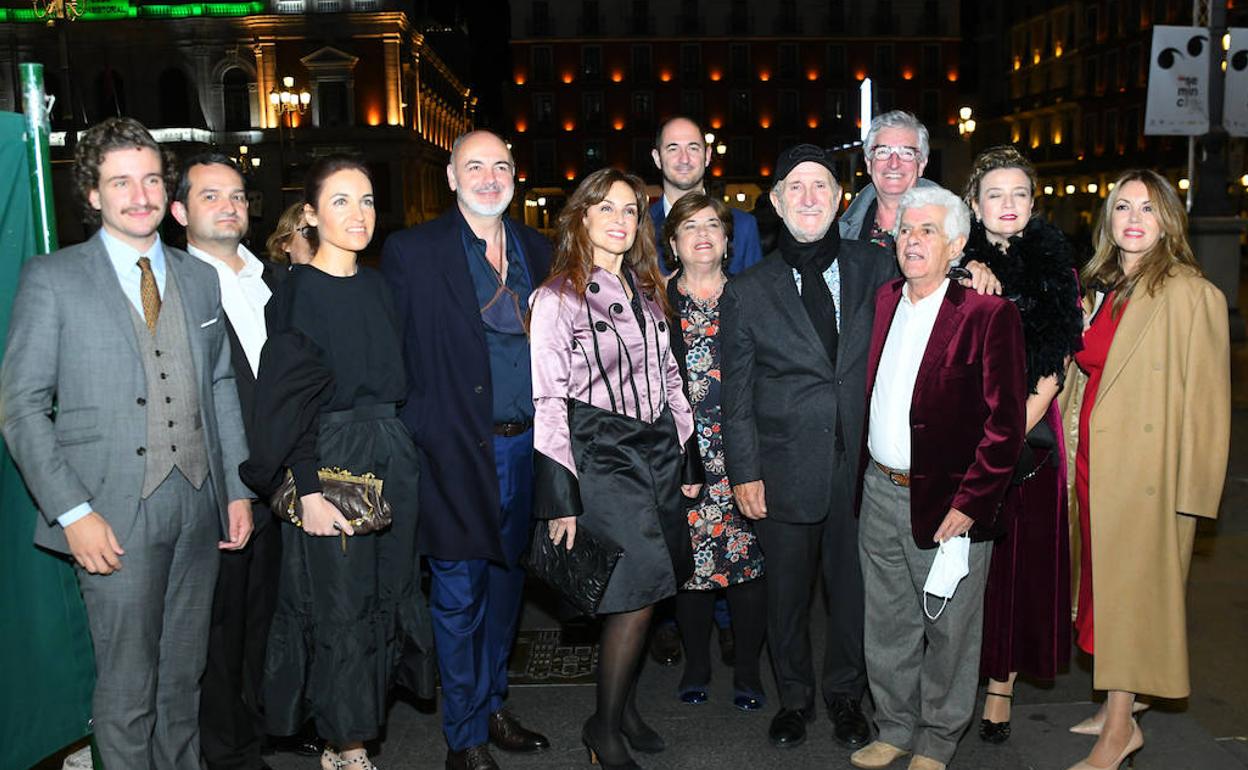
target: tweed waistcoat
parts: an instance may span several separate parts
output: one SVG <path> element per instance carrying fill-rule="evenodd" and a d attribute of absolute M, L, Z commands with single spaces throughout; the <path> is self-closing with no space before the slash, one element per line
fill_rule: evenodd
<path fill-rule="evenodd" d="M 194 370 L 184 313 L 176 281 L 170 275 L 165 288 L 155 334 L 149 330 L 142 316 L 131 306 L 131 317 L 143 363 L 146 381 L 147 443 L 140 451 L 145 457 L 144 481 L 141 496 L 145 499 L 151 495 L 176 466 L 197 490 L 208 476 L 208 460 Z"/>

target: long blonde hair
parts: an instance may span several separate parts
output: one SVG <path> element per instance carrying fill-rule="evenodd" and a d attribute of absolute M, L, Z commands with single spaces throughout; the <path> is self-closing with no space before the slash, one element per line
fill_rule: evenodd
<path fill-rule="evenodd" d="M 1094 254 L 1080 274 L 1086 297 L 1091 301 L 1096 291 L 1116 290 L 1112 312 L 1119 314 L 1138 286 L 1143 285 L 1149 296 L 1155 295 L 1176 267 L 1184 266 L 1202 274 L 1187 238 L 1188 218 L 1184 207 L 1170 183 L 1157 172 L 1145 168 L 1125 172 L 1120 176 L 1107 196 L 1094 232 Z M 1119 246 L 1114 239 L 1112 227 L 1112 213 L 1124 184 L 1137 181 L 1145 186 L 1160 228 L 1160 236 L 1154 247 L 1142 256 L 1133 273 L 1127 276 L 1122 269 Z"/>

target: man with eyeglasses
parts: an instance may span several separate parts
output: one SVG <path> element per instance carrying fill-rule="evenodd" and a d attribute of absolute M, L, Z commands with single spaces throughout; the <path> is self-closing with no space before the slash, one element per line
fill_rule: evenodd
<path fill-rule="evenodd" d="M 865 163 L 872 183 L 858 193 L 839 221 L 839 230 L 842 238 L 871 242 L 887 250 L 890 256 L 894 250 L 894 236 L 898 207 L 901 197 L 912 188 L 935 186 L 934 182 L 921 178 L 930 153 L 929 130 L 912 114 L 898 109 L 878 115 L 872 120 L 864 147 Z"/>
<path fill-rule="evenodd" d="M 431 573 L 430 604 L 442 690 L 443 731 L 448 745 L 446 770 L 487 770 L 498 767 L 486 744 L 511 752 L 536 752 L 550 747 L 547 737 L 526 729 L 505 708 L 508 658 L 520 611 L 525 574 L 519 560 L 528 543 L 532 502 L 533 405 L 528 341 L 524 321 L 530 294 L 546 279 L 551 259 L 551 244 L 536 231 L 505 216 L 514 192 L 515 162 L 505 141 L 490 131 L 476 130 L 454 140 L 446 178 L 458 201 L 443 217 L 389 236 L 382 251 L 382 270 L 392 286 L 404 337 L 409 394 L 400 415 L 428 462 L 422 467 L 417 550 L 428 557 Z"/>

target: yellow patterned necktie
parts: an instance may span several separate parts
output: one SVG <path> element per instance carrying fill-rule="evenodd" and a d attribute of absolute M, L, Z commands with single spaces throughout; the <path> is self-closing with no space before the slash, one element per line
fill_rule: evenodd
<path fill-rule="evenodd" d="M 140 293 L 144 316 L 146 324 L 151 332 L 155 333 L 161 306 L 161 299 L 149 257 L 139 257 L 138 263 L 141 273 Z"/>

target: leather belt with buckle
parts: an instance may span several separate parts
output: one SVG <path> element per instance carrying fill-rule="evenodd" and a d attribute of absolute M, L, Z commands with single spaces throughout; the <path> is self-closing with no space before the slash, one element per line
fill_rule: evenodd
<path fill-rule="evenodd" d="M 906 488 L 910 487 L 910 473 L 907 471 L 901 471 L 890 468 L 872 459 L 875 466 L 889 478 L 890 482 L 896 486 Z"/>
<path fill-rule="evenodd" d="M 511 422 L 507 423 L 494 423 L 493 434 L 504 437 L 515 437 L 531 429 L 533 423 L 529 422 L 518 423 Z"/>

